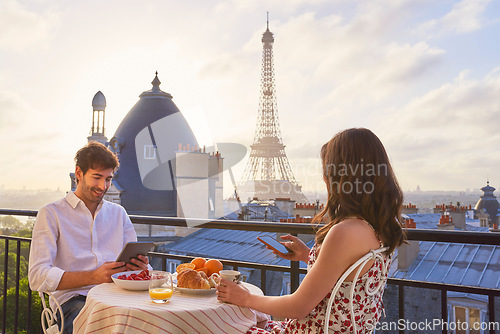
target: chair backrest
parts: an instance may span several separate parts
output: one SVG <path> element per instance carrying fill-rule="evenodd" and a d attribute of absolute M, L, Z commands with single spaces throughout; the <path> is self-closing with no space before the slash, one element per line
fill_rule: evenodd
<path fill-rule="evenodd" d="M 390 248 L 386 247 L 370 251 L 348 268 L 338 280 L 332 290 L 325 316 L 325 321 L 324 334 L 328 333 L 331 309 L 337 293 L 345 279 L 357 268 L 358 268 L 352 281 L 349 298 L 349 308 L 353 326 L 354 333 L 357 333 L 357 329 L 354 312 L 353 298 L 355 287 L 355 283 L 358 279 L 361 271 L 368 262 L 372 260 L 380 260 L 382 263 L 382 269 L 377 276 L 371 276 L 366 281 L 364 289 L 368 296 L 372 296 L 378 292 L 386 284 L 388 268 L 387 268 L 382 255 Z M 379 283 L 374 286 L 374 288 L 370 288 L 370 286 L 376 279 L 380 280 Z"/>
<path fill-rule="evenodd" d="M 39 292 L 41 303 L 43 308 L 41 314 L 41 323 L 44 334 L 62 334 L 64 326 L 64 317 L 62 309 L 60 305 L 50 292 Z M 61 321 L 61 325 L 59 329 L 57 321 L 57 315 L 58 311 L 60 316 Z M 52 300 L 55 306 L 55 309 L 51 309 L 50 302 Z M 45 295 L 47 295 L 49 300 L 48 306 L 46 302 Z"/>

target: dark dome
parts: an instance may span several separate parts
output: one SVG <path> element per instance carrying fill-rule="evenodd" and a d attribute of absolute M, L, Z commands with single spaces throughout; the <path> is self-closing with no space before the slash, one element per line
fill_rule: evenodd
<path fill-rule="evenodd" d="M 500 207 L 500 205 L 493 193 L 496 188 L 489 186 L 489 182 L 487 182 L 487 185 L 480 189 L 483 191 L 483 195 L 480 198 L 475 207 L 475 210 L 479 211 L 483 209 L 487 212 L 490 217 L 490 220 L 495 220 L 497 215 L 498 210 Z"/>
<path fill-rule="evenodd" d="M 182 114 L 172 100 L 172 96 L 159 88 L 161 83 L 156 75 L 152 83 L 154 88 L 142 93 L 139 100 L 123 119 L 110 142 L 111 149 L 117 153 L 120 161 L 120 166 L 116 173 L 113 181 L 118 189 L 121 190 L 121 203 L 130 214 L 176 216 L 175 165 L 175 152 L 179 150 L 179 144 L 195 146 L 197 141 L 191 129 Z"/>

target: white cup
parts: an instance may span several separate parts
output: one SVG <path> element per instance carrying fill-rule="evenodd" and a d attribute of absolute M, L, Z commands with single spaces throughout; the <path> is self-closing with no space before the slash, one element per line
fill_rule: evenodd
<path fill-rule="evenodd" d="M 240 272 L 239 271 L 231 270 L 221 270 L 219 273 L 220 278 L 222 278 L 238 283 L 242 280 L 242 276 Z"/>

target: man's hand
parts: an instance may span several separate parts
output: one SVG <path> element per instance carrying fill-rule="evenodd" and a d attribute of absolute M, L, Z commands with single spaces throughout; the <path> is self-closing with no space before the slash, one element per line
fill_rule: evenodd
<path fill-rule="evenodd" d="M 138 257 L 139 259 L 132 258 L 131 261 L 133 263 L 127 263 L 126 266 L 127 270 L 135 271 L 136 270 L 147 270 L 149 261 L 147 256 L 142 255 L 138 255 Z"/>
<path fill-rule="evenodd" d="M 106 262 L 99 267 L 95 270 L 93 272 L 93 278 L 96 283 L 93 284 L 109 283 L 112 282 L 111 275 L 124 271 L 124 267 L 122 267 L 126 264 L 123 262 L 116 262 L 112 261 L 114 262 Z"/>
<path fill-rule="evenodd" d="M 61 290 L 77 288 L 90 285 L 95 285 L 103 283 L 107 283 L 112 282 L 111 275 L 120 272 L 124 271 L 124 262 L 114 262 L 106 262 L 99 267 L 95 270 L 89 271 L 78 271 L 70 272 L 68 271 L 64 272 L 58 285 L 57 290 Z"/>

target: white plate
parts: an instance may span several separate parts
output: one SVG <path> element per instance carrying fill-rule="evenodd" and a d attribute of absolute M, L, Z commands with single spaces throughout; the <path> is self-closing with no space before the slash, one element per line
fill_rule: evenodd
<path fill-rule="evenodd" d="M 215 293 L 216 289 L 217 288 L 205 289 L 192 289 L 186 288 L 174 287 L 174 290 L 178 291 L 184 294 L 199 295 L 205 295 Z"/>
<path fill-rule="evenodd" d="M 140 281 L 128 280 L 118 279 L 117 277 L 121 275 L 126 275 L 127 277 L 132 274 L 135 273 L 135 274 L 139 274 L 142 270 L 137 270 L 139 271 L 129 271 L 117 273 L 112 275 L 111 277 L 114 282 L 120 287 L 124 289 L 131 290 L 148 290 L 149 288 L 149 280 L 144 281 Z"/>

